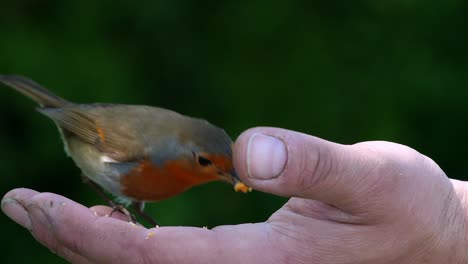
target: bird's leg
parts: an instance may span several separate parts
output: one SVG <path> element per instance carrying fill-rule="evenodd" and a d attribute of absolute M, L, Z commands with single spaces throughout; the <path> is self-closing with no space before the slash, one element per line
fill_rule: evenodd
<path fill-rule="evenodd" d="M 113 207 L 112 205 L 112 210 L 109 216 L 112 216 L 113 213 L 117 211 L 118 211 L 123 214 L 127 216 L 128 221 L 134 224 L 138 223 L 137 222 L 135 216 L 128 211 L 123 205 L 114 203 Z"/>
<path fill-rule="evenodd" d="M 144 211 L 144 207 L 145 203 L 141 201 L 135 201 L 137 202 L 132 202 L 132 206 L 135 211 L 138 215 L 142 217 L 149 223 L 153 226 L 155 227 L 160 226 L 158 222 L 151 216 Z"/>
<path fill-rule="evenodd" d="M 89 186 L 102 198 L 112 207 L 116 205 L 114 201 L 110 198 L 108 196 L 97 184 L 86 176 L 82 174 L 81 176 L 82 178 L 82 182 L 88 185 Z"/>
<path fill-rule="evenodd" d="M 107 202 L 112 209 L 110 216 L 115 212 L 118 211 L 127 216 L 129 222 L 136 223 L 136 219 L 135 218 L 123 205 L 115 203 L 111 198 L 109 198 L 107 194 L 102 190 L 100 186 L 99 186 L 93 181 L 86 176 L 82 174 L 81 176 L 83 183 L 87 184 L 88 185 L 100 196 Z"/>

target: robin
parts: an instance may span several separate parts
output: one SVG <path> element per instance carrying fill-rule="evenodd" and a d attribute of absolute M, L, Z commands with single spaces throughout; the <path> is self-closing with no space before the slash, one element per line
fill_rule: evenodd
<path fill-rule="evenodd" d="M 135 219 L 122 204 L 127 206 L 132 205 L 136 213 L 153 225 L 158 225 L 157 221 L 144 212 L 144 203 L 162 200 L 176 195 L 196 185 L 218 180 L 233 184 L 235 191 L 248 192 L 252 189 L 240 181 L 233 167 L 232 160 L 232 140 L 223 130 L 204 120 L 186 116 L 167 109 L 149 106 L 94 103 L 90 104 L 76 104 L 59 97 L 30 79 L 21 76 L 7 75 L 0 75 L 0 81 L 35 101 L 39 106 L 37 110 L 54 121 L 57 125 L 65 146 L 65 151 L 82 171 L 82 178 L 87 183 L 108 201 L 113 208 L 113 212 L 118 210 L 126 214 L 130 221 L 135 222 Z M 114 203 L 102 189 L 116 196 L 119 203 Z"/>

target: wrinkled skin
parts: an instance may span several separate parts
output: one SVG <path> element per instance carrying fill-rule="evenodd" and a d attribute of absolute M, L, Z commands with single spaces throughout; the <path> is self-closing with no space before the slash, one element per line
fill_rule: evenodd
<path fill-rule="evenodd" d="M 467 183 L 449 179 L 431 159 L 405 146 L 388 142 L 364 142 L 352 145 L 342 145 L 326 141 L 312 136 L 277 128 L 254 128 L 243 133 L 234 144 L 234 164 L 241 179 L 257 190 L 292 198 L 265 222 L 232 226 L 220 226 L 211 230 L 191 227 L 164 227 L 148 229 L 126 222 L 126 217 L 116 214 L 111 217 L 105 217 L 112 209 L 102 206 L 87 208 L 57 194 L 41 193 L 27 189 L 15 189 L 6 194 L 2 202 L 2 210 L 11 218 L 29 230 L 36 239 L 54 252 L 73 263 L 328 263 L 390 263 L 467 263 L 466 243 L 467 203 L 464 197 L 468 194 Z"/>

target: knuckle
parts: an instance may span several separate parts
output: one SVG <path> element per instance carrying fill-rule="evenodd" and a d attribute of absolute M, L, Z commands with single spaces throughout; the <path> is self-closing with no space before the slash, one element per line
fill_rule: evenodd
<path fill-rule="evenodd" d="M 407 146 L 395 143 L 380 141 L 373 141 L 371 142 L 364 142 L 353 145 L 358 148 L 358 152 L 368 160 L 368 170 L 377 175 L 383 177 L 391 175 L 395 178 L 395 176 L 405 176 L 409 171 L 413 171 L 415 166 L 420 167 L 425 158 L 426 157 L 413 149 Z"/>
<path fill-rule="evenodd" d="M 332 172 L 336 170 L 338 165 L 331 156 L 332 156 L 329 150 L 324 148 L 319 147 L 311 148 L 303 145 L 301 159 L 299 176 L 296 184 L 301 187 L 303 191 L 309 190 L 330 181 Z"/>

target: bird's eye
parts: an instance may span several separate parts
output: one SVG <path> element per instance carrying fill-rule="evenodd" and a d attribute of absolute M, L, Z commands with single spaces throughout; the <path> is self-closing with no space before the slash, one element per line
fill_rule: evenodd
<path fill-rule="evenodd" d="M 201 156 L 198 156 L 198 163 L 202 166 L 208 166 L 212 164 L 212 162 L 208 159 Z"/>

